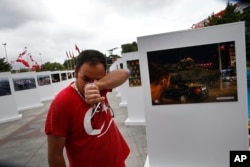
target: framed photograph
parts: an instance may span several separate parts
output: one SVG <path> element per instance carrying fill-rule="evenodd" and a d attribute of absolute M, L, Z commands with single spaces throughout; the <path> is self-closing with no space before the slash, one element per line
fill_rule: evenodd
<path fill-rule="evenodd" d="M 127 68 L 129 72 L 129 74 L 130 74 L 128 79 L 129 83 L 129 87 L 141 86 L 141 77 L 139 64 L 139 60 L 138 59 L 136 60 L 131 60 L 127 61 Z"/>
<path fill-rule="evenodd" d="M 35 78 L 31 77 L 27 77 L 23 78 L 15 78 L 13 79 L 14 89 L 15 91 L 19 91 L 23 90 L 32 89 L 36 88 L 36 85 Z"/>
<path fill-rule="evenodd" d="M 60 82 L 61 80 L 60 81 L 60 77 L 59 73 L 54 73 L 56 74 L 51 74 L 52 82 L 53 83 Z"/>
<path fill-rule="evenodd" d="M 67 73 L 67 78 L 70 79 L 72 78 L 72 73 L 70 72 Z"/>
<path fill-rule="evenodd" d="M 151 101 L 154 105 L 161 104 L 172 104 L 195 103 L 220 102 L 237 101 L 237 81 L 236 64 L 235 43 L 234 41 L 227 41 L 229 42 L 207 44 L 171 49 L 147 52 L 148 63 L 149 67 L 150 83 L 157 82 L 164 86 L 158 102 Z M 155 88 L 151 86 L 151 90 Z"/>
<path fill-rule="evenodd" d="M 123 69 L 123 63 L 120 63 L 120 69 Z"/>
<path fill-rule="evenodd" d="M 8 78 L 0 78 L 0 96 L 12 95 L 11 94 L 11 92 L 9 80 Z"/>
<path fill-rule="evenodd" d="M 61 78 L 62 82 L 63 80 L 67 80 L 67 76 L 66 73 L 61 73 Z"/>
<path fill-rule="evenodd" d="M 163 163 L 166 166 L 182 166 L 186 164 L 191 164 L 195 167 L 199 167 L 205 164 L 208 166 L 228 166 L 230 161 L 228 154 L 231 149 L 242 150 L 249 150 L 249 145 L 247 123 L 247 94 L 245 26 L 244 22 L 233 23 L 194 29 L 138 37 L 138 48 L 142 80 L 144 104 L 145 105 L 146 131 L 148 138 L 148 148 L 150 166 L 158 166 Z M 208 149 L 202 149 L 205 142 Z M 185 158 L 180 161 L 180 155 Z M 219 161 L 210 161 L 214 159 Z"/>
<path fill-rule="evenodd" d="M 50 85 L 51 83 L 50 76 L 48 75 L 37 75 L 37 81 L 39 86 Z"/>

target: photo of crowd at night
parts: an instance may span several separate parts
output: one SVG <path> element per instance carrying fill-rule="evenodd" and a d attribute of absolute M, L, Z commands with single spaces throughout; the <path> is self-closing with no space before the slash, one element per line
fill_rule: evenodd
<path fill-rule="evenodd" d="M 32 89 L 36 88 L 35 78 L 31 77 L 28 77 L 24 78 L 14 78 L 13 81 L 14 85 L 14 89 L 15 91 L 19 91 L 23 90 Z"/>
<path fill-rule="evenodd" d="M 238 101 L 237 94 L 237 77 L 236 66 L 235 41 L 228 41 L 226 42 L 216 43 L 179 48 L 160 50 L 147 52 L 148 65 L 149 69 L 150 86 L 153 105 L 172 104 L 203 103 L 208 102 L 219 102 Z"/>
<path fill-rule="evenodd" d="M 37 75 L 37 81 L 39 86 L 50 85 L 51 83 L 50 76 L 48 75 Z"/>

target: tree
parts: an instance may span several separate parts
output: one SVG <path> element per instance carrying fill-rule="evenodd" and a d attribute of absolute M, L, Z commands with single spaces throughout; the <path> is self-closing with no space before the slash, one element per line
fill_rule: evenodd
<path fill-rule="evenodd" d="M 63 70 L 64 68 L 62 64 L 55 62 L 54 63 L 46 62 L 43 66 L 44 69 L 42 70 L 47 71 L 52 71 Z"/>
<path fill-rule="evenodd" d="M 228 2 L 226 7 L 224 11 L 223 10 L 221 16 L 217 16 L 213 13 L 212 15 L 208 17 L 208 22 L 205 23 L 205 26 L 209 26 L 223 24 L 235 22 L 241 21 L 241 15 L 240 11 L 237 11 L 235 10 L 237 6 L 232 4 Z"/>
<path fill-rule="evenodd" d="M 136 42 L 132 42 L 132 43 L 123 44 L 121 45 L 122 51 L 122 53 L 133 52 L 138 50 L 138 47 Z"/>
<path fill-rule="evenodd" d="M 76 62 L 76 58 L 74 57 L 75 58 L 65 60 L 63 64 L 64 68 L 69 70 L 73 70 Z"/>
<path fill-rule="evenodd" d="M 246 56 L 248 61 L 250 61 L 250 7 L 246 8 L 241 14 L 241 12 L 236 10 L 237 6 L 237 4 L 233 4 L 228 2 L 226 7 L 224 11 L 222 12 L 221 16 L 217 16 L 213 13 L 212 15 L 208 17 L 208 21 L 204 23 L 206 25 L 204 26 L 209 26 L 223 24 L 235 22 L 241 21 L 245 21 L 245 26 L 246 34 L 245 32 L 246 46 Z"/>
<path fill-rule="evenodd" d="M 10 71 L 12 67 L 11 64 L 9 64 L 6 60 L 5 62 L 5 58 L 0 58 L 0 72 L 6 72 Z"/>

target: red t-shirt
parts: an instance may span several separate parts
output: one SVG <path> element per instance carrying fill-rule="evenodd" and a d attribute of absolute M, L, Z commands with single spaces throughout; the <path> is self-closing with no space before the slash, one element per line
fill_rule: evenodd
<path fill-rule="evenodd" d="M 48 113 L 45 128 L 45 133 L 54 135 L 66 137 L 66 142 L 65 146 L 67 151 L 70 167 L 125 167 L 124 162 L 130 151 L 128 146 L 116 125 L 112 117 L 112 113 L 110 110 L 107 100 L 99 105 L 96 111 L 94 111 L 94 107 L 88 104 L 83 100 L 72 86 L 68 86 L 57 95 L 51 104 Z M 102 95 L 106 97 L 107 90 L 102 92 Z"/>

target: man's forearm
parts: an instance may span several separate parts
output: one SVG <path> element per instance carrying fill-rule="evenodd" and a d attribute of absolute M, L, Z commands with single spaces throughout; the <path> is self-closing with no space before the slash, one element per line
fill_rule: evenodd
<path fill-rule="evenodd" d="M 102 78 L 100 80 L 96 81 L 96 85 L 98 86 L 99 90 L 106 89 L 111 89 L 121 85 L 122 84 L 128 79 L 129 75 L 128 71 L 123 69 L 118 69 L 120 70 L 115 70 L 108 73 Z"/>

